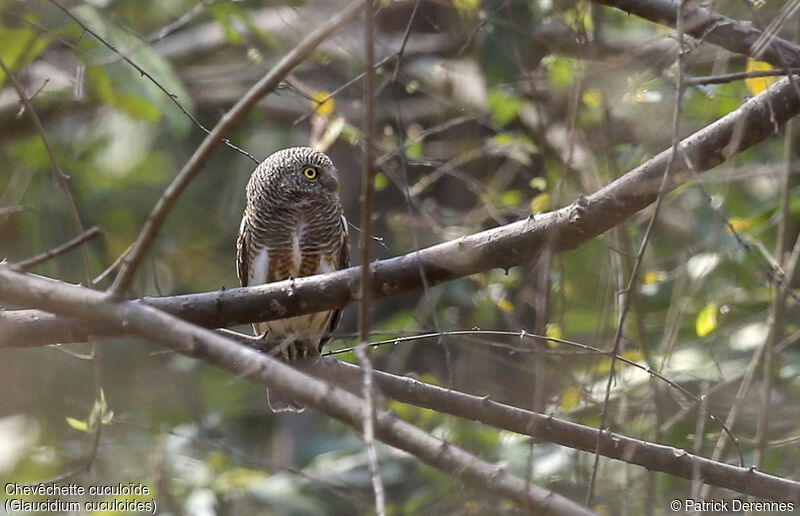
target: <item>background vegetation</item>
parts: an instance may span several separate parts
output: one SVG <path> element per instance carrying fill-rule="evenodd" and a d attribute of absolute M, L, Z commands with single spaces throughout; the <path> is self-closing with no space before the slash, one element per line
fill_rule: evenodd
<path fill-rule="evenodd" d="M 604 185 L 672 144 L 678 52 L 675 31 L 594 3 L 565 1 L 400 0 L 381 2 L 376 17 L 378 161 L 373 257 L 394 256 L 556 208 Z M 82 484 L 144 482 L 153 489 L 163 514 L 345 514 L 370 512 L 374 504 L 364 445 L 350 428 L 310 411 L 294 416 L 268 414 L 262 387 L 140 339 L 116 339 L 94 348 L 89 343 L 2 351 L 0 375 L 0 480 L 38 482 L 90 464 L 71 479 Z M 770 272 L 783 262 L 797 235 L 797 200 L 792 136 L 776 135 L 665 198 L 631 294 L 619 354 L 656 370 L 700 397 L 722 419 L 739 412 L 730 426 L 741 442 L 746 464 L 779 476 L 797 478 L 800 461 L 795 440 L 800 428 L 796 303 L 775 294 Z M 49 1 L 0 1 L 0 57 L 24 86 L 41 120 L 85 226 L 98 226 L 103 234 L 89 243 L 88 268 L 95 278 L 130 246 L 163 190 L 206 135 L 168 96 Z M 739 463 L 735 447 L 720 445 L 720 426 L 663 382 L 617 362 L 609 403 L 603 405 L 611 360 L 551 341 L 478 335 L 430 338 L 375 348 L 375 367 L 596 427 L 602 424 L 628 436 L 670 445 L 733 464 Z M 64 4 L 75 16 L 150 74 L 207 128 L 305 35 L 344 6 L 341 2 L 91 0 Z M 524 330 L 612 350 L 626 288 L 652 209 L 572 252 L 544 256 L 525 266 L 492 271 L 374 302 L 374 340 L 445 330 Z M 282 147 L 308 144 L 314 131 L 328 130 L 330 155 L 340 170 L 345 215 L 358 227 L 362 149 L 362 21 L 328 39 L 236 128 L 229 140 L 260 159 Z M 176 205 L 132 288 L 133 297 L 196 292 L 238 286 L 234 263 L 236 236 L 252 161 L 229 147 L 220 147 Z M 13 263 L 48 250 L 78 234 L 39 133 L 31 124 L 5 74 L 0 74 L 0 256 Z M 594 466 L 594 455 L 388 400 L 398 416 L 575 501 L 585 499 Z M 421 464 L 410 456 L 380 444 L 378 450 L 390 514 L 515 513 L 521 509 Z M 604 514 L 666 513 L 669 501 L 696 492 L 691 482 L 601 457 L 591 508 Z M 678 136 L 687 135 L 732 111 L 766 87 L 770 78 L 683 87 Z M 755 69 L 763 64 L 692 39 L 681 65 L 687 78 Z M 86 283 L 84 256 L 77 250 L 35 268 L 40 275 Z M 356 309 L 346 309 L 332 350 L 355 345 Z M 738 20 L 752 19 L 746 3 L 726 0 L 714 8 Z M 763 5 L 757 11 L 763 21 L 773 19 L 781 6 Z M 96 420 L 105 421 L 95 454 Z M 706 497 L 734 496 L 732 492 L 711 490 Z M 113 273 L 96 284 L 107 288 Z M 335 357 L 355 361 L 348 351 Z"/>

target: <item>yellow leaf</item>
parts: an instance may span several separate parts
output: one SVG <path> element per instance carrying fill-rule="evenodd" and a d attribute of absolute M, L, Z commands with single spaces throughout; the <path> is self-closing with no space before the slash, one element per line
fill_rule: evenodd
<path fill-rule="evenodd" d="M 541 193 L 535 197 L 531 202 L 531 212 L 532 214 L 545 212 L 549 210 L 550 199 L 550 195 L 547 193 Z"/>
<path fill-rule="evenodd" d="M 739 217 L 731 217 L 729 220 L 730 226 L 726 227 L 728 233 L 733 234 L 733 232 L 739 233 L 748 229 L 752 227 L 753 223 L 752 219 Z"/>
<path fill-rule="evenodd" d="M 622 356 L 627 359 L 634 362 L 639 362 L 644 359 L 644 355 L 642 351 L 637 349 L 633 349 L 635 350 L 630 350 L 625 352 Z"/>
<path fill-rule="evenodd" d="M 568 411 L 577 406 L 581 399 L 581 391 L 579 387 L 574 387 L 567 390 L 563 395 L 561 401 L 560 406 L 562 411 Z"/>
<path fill-rule="evenodd" d="M 509 301 L 505 299 L 502 299 L 496 302 L 497 306 L 503 311 L 508 313 L 512 313 L 514 310 L 514 305 Z"/>
<path fill-rule="evenodd" d="M 332 114 L 335 108 L 335 100 L 330 96 L 330 92 L 323 90 L 319 90 L 312 95 L 311 106 L 314 109 L 315 115 L 322 117 L 328 116 Z"/>
<path fill-rule="evenodd" d="M 84 432 L 90 432 L 88 425 L 85 421 L 80 420 L 70 417 L 65 417 L 66 421 L 68 425 L 74 429 Z"/>
<path fill-rule="evenodd" d="M 648 285 L 661 282 L 666 280 L 667 276 L 664 271 L 656 270 L 650 270 L 646 272 L 644 279 L 644 284 Z"/>
<path fill-rule="evenodd" d="M 610 516 L 611 514 L 608 506 L 604 504 L 593 506 L 592 509 L 598 516 Z"/>
<path fill-rule="evenodd" d="M 563 339 L 563 332 L 559 324 L 554 323 L 546 324 L 545 331 L 545 335 L 552 338 L 557 339 Z M 556 341 L 548 341 L 548 344 L 552 347 L 556 347 L 560 344 Z"/>
<path fill-rule="evenodd" d="M 602 91 L 598 89 L 588 89 L 583 93 L 582 97 L 583 103 L 589 107 L 600 107 L 602 103 Z"/>
<path fill-rule="evenodd" d="M 745 84 L 752 95 L 757 95 L 766 89 L 775 81 L 775 77 L 761 77 L 759 78 L 753 78 L 745 79 Z M 773 70 L 773 66 L 768 63 L 749 58 L 747 58 L 746 72 L 763 71 Z"/>
<path fill-rule="evenodd" d="M 718 304 L 712 303 L 703 308 L 698 315 L 696 321 L 696 333 L 698 337 L 704 337 L 716 329 L 718 325 L 717 315 L 719 310 Z"/>

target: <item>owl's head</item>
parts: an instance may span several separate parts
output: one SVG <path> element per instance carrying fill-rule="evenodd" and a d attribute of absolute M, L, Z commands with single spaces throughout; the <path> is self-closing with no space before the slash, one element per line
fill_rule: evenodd
<path fill-rule="evenodd" d="M 270 155 L 254 172 L 248 184 L 248 195 L 260 198 L 267 196 L 274 202 L 283 199 L 295 202 L 323 197 L 336 196 L 339 191 L 339 185 L 336 168 L 330 158 L 323 153 L 308 147 L 294 147 L 278 151 Z"/>

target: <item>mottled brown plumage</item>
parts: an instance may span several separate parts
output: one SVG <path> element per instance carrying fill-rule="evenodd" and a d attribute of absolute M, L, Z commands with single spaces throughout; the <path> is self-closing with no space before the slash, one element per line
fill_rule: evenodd
<path fill-rule="evenodd" d="M 271 155 L 255 169 L 248 183 L 246 191 L 247 201 L 237 241 L 237 273 L 242 286 L 266 283 L 342 269 L 349 266 L 349 246 L 346 221 L 338 197 L 339 186 L 336 168 L 325 154 L 306 147 L 283 149 Z M 318 354 L 329 339 L 340 318 L 340 310 L 319 313 L 253 324 L 255 332 L 268 342 L 279 345 L 286 359 L 292 359 L 299 355 Z M 280 393 L 272 393 L 268 395 L 270 407 L 276 412 L 287 410 L 300 411 L 303 407 Z"/>

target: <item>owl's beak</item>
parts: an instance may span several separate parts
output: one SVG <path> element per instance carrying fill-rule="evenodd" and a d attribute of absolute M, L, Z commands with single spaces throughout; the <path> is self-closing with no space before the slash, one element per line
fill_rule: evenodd
<path fill-rule="evenodd" d="M 320 182 L 324 188 L 332 193 L 338 194 L 340 191 L 340 185 L 336 177 L 333 173 L 329 172 L 321 175 Z"/>

